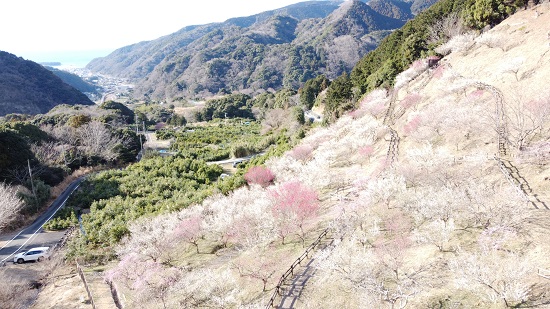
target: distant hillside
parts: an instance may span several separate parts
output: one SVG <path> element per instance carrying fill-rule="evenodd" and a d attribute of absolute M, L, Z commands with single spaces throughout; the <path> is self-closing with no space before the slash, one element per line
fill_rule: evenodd
<path fill-rule="evenodd" d="M 84 93 L 99 94 L 99 90 L 97 86 L 87 82 L 77 75 L 66 71 L 57 69 L 49 66 L 44 67 L 49 70 L 62 80 L 64 82 L 70 85 L 80 91 Z"/>
<path fill-rule="evenodd" d="M 136 83 L 135 96 L 139 98 L 168 99 L 180 97 L 208 96 L 223 91 L 239 91 L 252 94 L 269 89 L 292 88 L 297 89 L 308 79 L 323 74 L 332 79 L 344 72 L 349 72 L 361 57 L 377 46 L 380 41 L 394 29 L 400 28 L 406 21 L 414 16 L 410 8 L 417 2 L 406 2 L 395 0 L 374 0 L 367 5 L 364 1 L 309 1 L 247 17 L 234 18 L 222 23 L 186 27 L 177 32 L 152 41 L 142 42 L 119 49 L 106 57 L 95 59 L 86 67 L 92 71 L 114 76 L 133 79 Z"/>
<path fill-rule="evenodd" d="M 0 51 L 0 66 L 2 69 L 0 72 L 0 115 L 5 115 L 11 113 L 38 114 L 47 112 L 52 108 L 60 104 L 66 104 L 73 105 L 77 104 L 90 105 L 94 104 L 83 93 L 65 83 L 51 72 L 42 66 L 32 61 L 25 60 L 7 52 Z"/>

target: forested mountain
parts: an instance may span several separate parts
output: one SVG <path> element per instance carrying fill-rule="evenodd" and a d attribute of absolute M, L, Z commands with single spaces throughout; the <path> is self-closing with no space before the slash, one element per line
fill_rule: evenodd
<path fill-rule="evenodd" d="M 278 89 L 285 87 L 297 89 L 303 82 L 320 74 L 324 74 L 332 79 L 344 72 L 349 72 L 361 57 L 376 47 L 382 38 L 414 16 L 410 8 L 421 4 L 396 0 L 377 0 L 369 2 L 355 1 L 309 1 L 252 16 L 230 19 L 225 22 L 186 27 L 177 32 L 152 41 L 142 42 L 116 50 L 107 57 L 95 59 L 86 67 L 92 71 L 135 80 L 137 85 L 134 93 L 138 98 L 171 99 L 179 97 L 207 96 L 221 92 L 238 90 L 250 94 L 268 89 Z"/>
<path fill-rule="evenodd" d="M 42 66 L 32 61 L 25 60 L 7 52 L 0 51 L 0 87 L 0 116 L 12 113 L 34 114 L 45 113 L 57 105 L 62 104 L 76 105 L 74 104 L 91 105 L 94 103 L 87 96 L 71 86 L 65 83 L 51 72 Z"/>

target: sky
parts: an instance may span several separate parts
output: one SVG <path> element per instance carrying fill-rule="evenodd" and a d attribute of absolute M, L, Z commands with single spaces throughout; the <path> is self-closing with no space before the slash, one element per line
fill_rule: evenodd
<path fill-rule="evenodd" d="M 36 61 L 55 61 L 46 57 L 63 52 L 92 52 L 105 55 L 118 48 L 143 41 L 155 39 L 172 33 L 188 25 L 199 25 L 214 22 L 221 22 L 233 17 L 247 16 L 304 1 L 305 0 L 205 0 L 191 1 L 157 0 L 151 1 L 107 0 L 82 1 L 68 0 L 19 0 L 2 2 L 0 14 L 0 50 L 8 52 L 24 58 Z"/>

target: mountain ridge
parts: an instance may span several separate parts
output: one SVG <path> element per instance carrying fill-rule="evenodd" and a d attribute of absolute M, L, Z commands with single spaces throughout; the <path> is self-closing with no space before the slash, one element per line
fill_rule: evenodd
<path fill-rule="evenodd" d="M 45 113 L 57 105 L 64 104 L 76 105 L 74 104 L 90 105 L 94 104 L 86 95 L 64 82 L 50 71 L 39 64 L 22 58 L 7 52 L 0 51 L 0 67 L 2 67 L 2 71 L 0 71 L 0 116 L 12 113 L 34 114 Z"/>
<path fill-rule="evenodd" d="M 247 17 L 232 18 L 224 22 L 186 27 L 174 33 L 152 41 L 142 42 L 120 48 L 106 57 L 95 59 L 86 66 L 92 71 L 134 80 L 136 84 L 134 97 L 144 99 L 172 100 L 179 98 L 208 97 L 220 92 L 235 91 L 253 95 L 270 89 L 291 88 L 298 89 L 303 82 L 320 74 L 326 74 L 331 80 L 344 72 L 349 72 L 360 58 L 375 47 L 393 29 L 399 28 L 413 15 L 410 8 L 414 3 L 395 0 L 373 0 L 373 6 L 383 9 L 388 16 L 378 12 L 364 1 L 308 1 Z"/>

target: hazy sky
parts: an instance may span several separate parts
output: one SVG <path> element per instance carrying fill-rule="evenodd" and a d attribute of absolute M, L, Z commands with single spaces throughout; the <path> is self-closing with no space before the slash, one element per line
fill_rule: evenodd
<path fill-rule="evenodd" d="M 0 50 L 9 52 L 19 56 L 44 52 L 95 50 L 111 50 L 141 41 L 154 39 L 174 32 L 188 25 L 193 25 L 224 21 L 229 18 L 252 15 L 267 10 L 278 8 L 305 0 L 204 0 L 192 1 L 156 0 L 150 1 L 106 0 L 83 1 L 75 0 L 11 0 L 2 2 L 0 14 Z"/>

